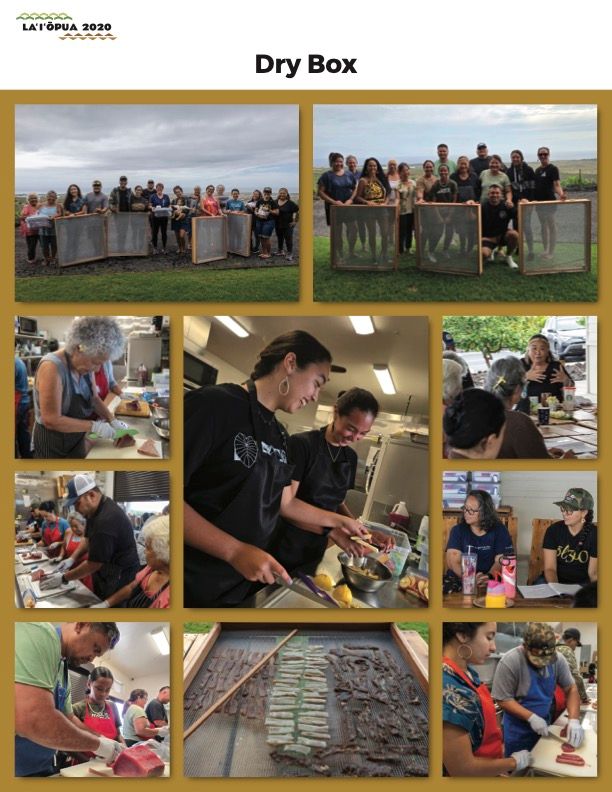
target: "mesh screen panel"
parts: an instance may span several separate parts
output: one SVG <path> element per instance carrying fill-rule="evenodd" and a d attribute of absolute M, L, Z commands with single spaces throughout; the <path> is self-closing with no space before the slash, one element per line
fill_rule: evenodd
<path fill-rule="evenodd" d="M 349 206 L 330 206 L 330 229 L 331 267 L 346 270 L 368 270 L 381 271 L 395 269 L 397 265 L 397 208 L 393 206 L 378 206 L 351 205 Z"/>
<path fill-rule="evenodd" d="M 226 219 L 223 215 L 219 217 L 197 217 L 192 219 L 192 263 L 197 264 L 227 258 L 226 227 Z"/>
<path fill-rule="evenodd" d="M 245 213 L 231 213 L 226 215 L 227 227 L 227 252 L 247 257 L 250 255 L 251 226 L 252 222 L 252 215 Z"/>
<path fill-rule="evenodd" d="M 570 272 L 585 272 L 590 270 L 591 242 L 591 203 L 588 199 L 519 204 L 520 254 L 520 262 L 521 272 L 525 274 L 540 274 Z"/>
<path fill-rule="evenodd" d="M 279 747 L 266 743 L 267 732 L 261 713 L 261 701 L 266 700 L 266 713 L 273 675 L 254 686 L 257 675 L 229 700 L 239 699 L 231 715 L 226 704 L 221 712 L 217 711 L 184 742 L 184 774 L 193 777 L 285 777 L 329 775 L 335 777 L 389 775 L 398 777 L 428 774 L 428 696 L 413 677 L 409 676 L 405 662 L 389 632 L 381 630 L 344 631 L 340 628 L 332 632 L 302 628 L 296 637 L 301 642 L 322 645 L 327 654 L 331 649 L 343 653 L 346 646 L 375 647 L 376 651 L 386 652 L 395 671 L 388 673 L 384 685 L 374 673 L 360 676 L 356 658 L 348 658 L 339 675 L 330 664 L 326 672 L 328 685 L 327 708 L 330 738 L 323 750 L 314 748 L 305 761 L 279 757 Z M 208 686 L 214 674 L 226 678 L 222 689 L 228 689 L 239 677 L 227 673 L 222 664 L 223 656 L 240 649 L 247 653 L 269 651 L 286 632 L 261 631 L 254 625 L 250 632 L 224 630 L 185 694 L 184 728 L 192 724 L 208 706 L 205 702 L 196 710 L 196 700 Z M 354 680 L 359 675 L 363 691 L 347 699 L 343 691 L 344 680 Z M 376 737 L 381 729 L 390 734 L 381 754 Z M 405 715 L 405 723 L 392 725 L 392 709 Z M 395 707 L 382 700 L 387 682 Z M 220 694 L 218 681 L 214 698 L 208 697 L 207 702 L 216 701 Z M 248 709 L 254 696 L 255 707 Z"/>
<path fill-rule="evenodd" d="M 56 219 L 56 229 L 59 266 L 69 266 L 106 257 L 106 232 L 105 219 L 102 215 L 93 214 Z"/>
<path fill-rule="evenodd" d="M 420 269 L 436 272 L 452 274 L 480 275 L 482 270 L 481 259 L 481 249 L 480 214 L 478 205 L 454 204 L 420 204 L 415 206 L 415 230 L 417 265 Z"/>
<path fill-rule="evenodd" d="M 118 212 L 106 216 L 107 228 L 107 253 L 108 257 L 132 256 L 149 256 L 149 245 L 150 229 L 149 216 L 147 212 Z"/>

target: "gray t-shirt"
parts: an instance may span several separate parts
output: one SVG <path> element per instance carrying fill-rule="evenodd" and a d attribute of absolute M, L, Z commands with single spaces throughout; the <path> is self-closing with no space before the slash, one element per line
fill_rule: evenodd
<path fill-rule="evenodd" d="M 90 192 L 85 197 L 85 203 L 88 213 L 92 213 L 99 209 L 108 209 L 108 196 L 102 192 L 98 193 Z"/>
<path fill-rule="evenodd" d="M 501 701 L 514 699 L 519 701 L 527 695 L 531 683 L 530 674 L 530 666 L 525 655 L 523 646 L 518 646 L 504 654 L 495 671 L 491 692 L 494 700 Z M 556 659 L 549 665 L 535 671 L 544 678 L 551 674 L 555 675 L 556 682 L 561 688 L 565 689 L 575 684 L 566 659 L 557 652 Z"/>

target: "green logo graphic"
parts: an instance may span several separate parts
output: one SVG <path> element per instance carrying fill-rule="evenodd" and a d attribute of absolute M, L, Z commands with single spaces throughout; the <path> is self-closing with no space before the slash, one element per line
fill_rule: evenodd
<path fill-rule="evenodd" d="M 72 17 L 64 12 L 58 13 L 53 12 L 47 13 L 32 12 L 32 13 L 23 12 L 15 19 L 22 20 L 35 20 L 50 21 L 61 20 L 63 21 L 68 20 L 72 20 Z"/>

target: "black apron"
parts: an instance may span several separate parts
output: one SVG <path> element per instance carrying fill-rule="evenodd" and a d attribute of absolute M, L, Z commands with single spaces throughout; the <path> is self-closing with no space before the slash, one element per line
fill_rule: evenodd
<path fill-rule="evenodd" d="M 347 491 L 352 484 L 353 468 L 343 447 L 330 446 L 325 439 L 326 427 L 312 434 L 309 439 L 311 448 L 310 465 L 304 473 L 297 492 L 297 498 L 316 507 L 332 512 L 336 512 L 345 499 Z M 281 518 L 279 522 L 278 534 L 272 553 L 277 560 L 290 572 L 298 570 L 313 575 L 325 552 L 328 541 L 327 532 L 321 535 L 308 532 Z"/>
<path fill-rule="evenodd" d="M 84 459 L 86 455 L 85 432 L 71 432 L 67 433 L 48 429 L 41 424 L 35 423 L 33 436 L 34 444 L 34 457 L 47 459 L 62 458 Z M 86 401 L 84 397 L 75 391 L 72 375 L 72 369 L 69 356 L 65 353 L 68 375 L 69 386 L 71 390 L 69 406 L 67 412 L 63 414 L 67 417 L 83 420 L 88 420 L 91 413 L 91 404 Z"/>
<path fill-rule="evenodd" d="M 171 581 L 167 581 L 153 596 L 149 596 L 144 590 L 140 582 L 136 585 L 128 599 L 121 604 L 121 607 L 132 608 L 150 608 L 160 596 L 164 590 L 168 588 Z"/>
<path fill-rule="evenodd" d="M 240 541 L 268 550 L 276 528 L 280 507 L 282 492 L 290 480 L 292 467 L 287 461 L 286 442 L 283 430 L 274 418 L 274 423 L 285 450 L 283 461 L 275 453 L 267 454 L 262 452 L 262 441 L 267 435 L 265 423 L 261 415 L 254 383 L 250 379 L 247 383 L 253 434 L 259 450 L 257 456 L 239 492 L 214 520 L 214 525 Z M 228 563 L 190 547 L 186 547 L 184 557 L 185 607 L 229 607 L 239 605 L 249 594 L 255 584 L 247 580 Z"/>

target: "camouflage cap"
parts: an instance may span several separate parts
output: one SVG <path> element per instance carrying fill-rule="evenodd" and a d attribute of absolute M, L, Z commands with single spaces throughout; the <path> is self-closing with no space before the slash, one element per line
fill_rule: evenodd
<path fill-rule="evenodd" d="M 526 654 L 529 661 L 532 665 L 538 668 L 544 667 L 552 663 L 556 656 L 556 639 L 554 631 L 548 624 L 537 622 L 529 623 L 523 636 L 523 641 Z"/>
<path fill-rule="evenodd" d="M 574 510 L 589 510 L 594 508 L 594 501 L 592 496 L 587 490 L 580 488 L 571 488 L 566 493 L 562 501 L 554 502 L 554 504 L 560 507 L 565 507 Z"/>

